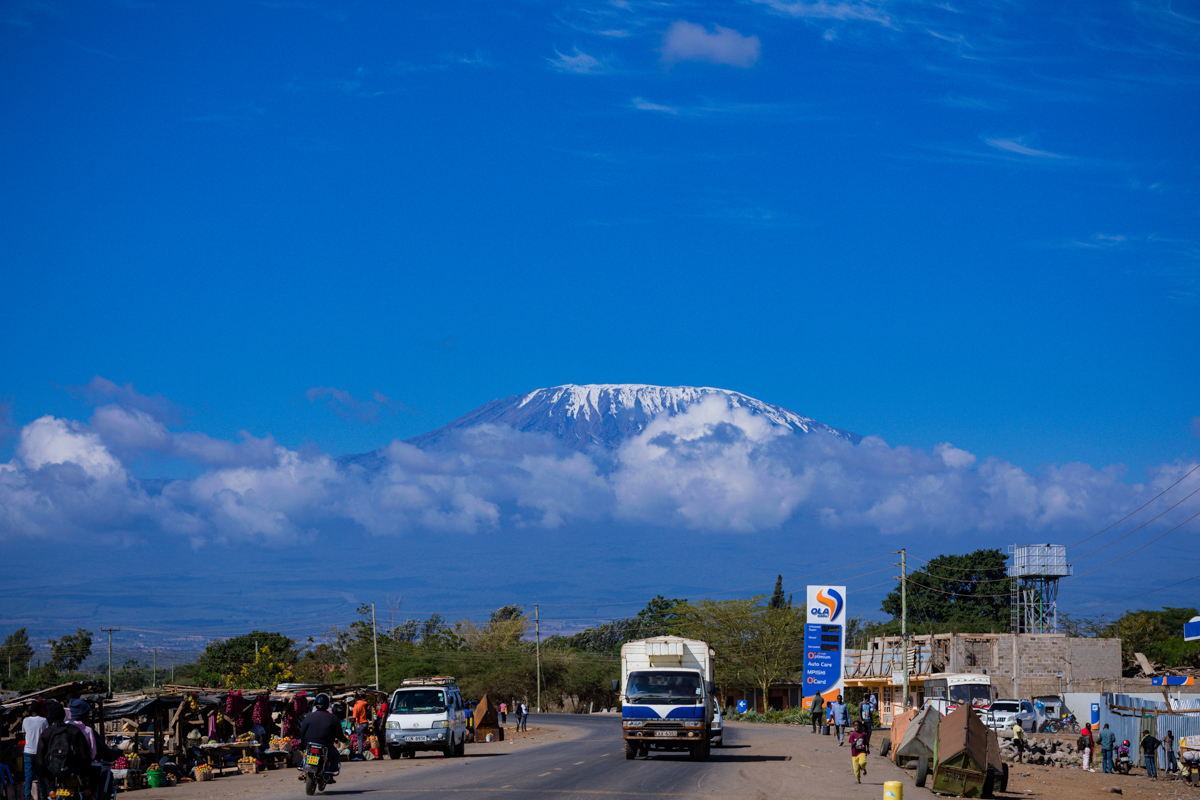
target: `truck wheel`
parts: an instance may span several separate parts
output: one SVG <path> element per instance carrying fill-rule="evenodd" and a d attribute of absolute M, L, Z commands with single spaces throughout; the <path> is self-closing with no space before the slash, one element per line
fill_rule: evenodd
<path fill-rule="evenodd" d="M 928 756 L 920 756 L 918 759 L 916 773 L 914 782 L 917 787 L 924 787 L 928 773 L 929 767 Z"/>
<path fill-rule="evenodd" d="M 637 749 L 631 741 L 625 740 L 625 756 L 626 760 L 632 760 L 636 758 L 637 753 Z"/>
<path fill-rule="evenodd" d="M 398 746 L 389 744 L 387 747 L 388 756 L 393 760 L 397 760 L 403 757 L 403 750 Z"/>
<path fill-rule="evenodd" d="M 999 788 L 1002 793 L 1006 793 L 1009 779 L 1009 767 L 1007 763 L 1002 765 L 1001 779 Z"/>
<path fill-rule="evenodd" d="M 710 740 L 706 737 L 702 744 L 702 755 L 701 760 L 707 761 L 710 757 L 711 751 L 711 745 Z"/>
<path fill-rule="evenodd" d="M 981 797 L 987 799 L 994 797 L 994 790 L 997 777 L 995 770 L 990 767 L 986 772 L 981 792 Z"/>
<path fill-rule="evenodd" d="M 696 743 L 691 746 L 689 753 L 690 760 L 694 761 L 698 761 L 702 760 L 703 748 L 702 744 Z"/>

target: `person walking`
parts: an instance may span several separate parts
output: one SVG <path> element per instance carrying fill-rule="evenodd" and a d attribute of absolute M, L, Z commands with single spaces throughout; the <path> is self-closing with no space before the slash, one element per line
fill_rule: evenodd
<path fill-rule="evenodd" d="M 1167 762 L 1166 771 L 1168 773 L 1178 772 L 1178 764 L 1175 749 L 1175 738 L 1172 731 L 1169 730 L 1163 742 Z"/>
<path fill-rule="evenodd" d="M 41 735 L 48 725 L 46 718 L 40 715 L 39 705 L 36 700 L 32 706 L 32 712 L 22 721 L 22 729 L 25 742 L 23 752 L 24 757 L 23 762 L 24 766 L 25 788 L 24 794 L 25 800 L 32 800 L 32 787 L 35 777 L 38 784 L 38 796 L 43 799 L 48 797 L 47 783 L 44 775 L 35 764 L 35 760 Z"/>
<path fill-rule="evenodd" d="M 1161 742 L 1148 731 L 1147 731 L 1140 743 L 1144 758 L 1144 764 L 1147 772 L 1147 776 L 1157 781 L 1156 752 Z"/>
<path fill-rule="evenodd" d="M 867 773 L 867 755 L 869 751 L 869 742 L 864 735 L 861 722 L 856 722 L 853 730 L 848 737 L 851 748 L 852 768 L 857 783 L 861 783 L 861 777 Z"/>
<path fill-rule="evenodd" d="M 822 725 L 824 720 L 824 700 L 821 694 L 817 693 L 812 700 L 811 708 L 812 730 L 814 734 L 818 732 L 818 727 Z"/>
<path fill-rule="evenodd" d="M 368 711 L 368 704 L 365 699 L 359 698 L 353 706 L 352 715 L 355 727 L 356 741 L 356 753 L 351 761 L 362 761 L 367 734 L 370 729 L 370 717 Z"/>
<path fill-rule="evenodd" d="M 836 735 L 839 741 L 839 746 L 844 746 L 845 729 L 849 722 L 849 713 L 848 708 L 844 702 L 842 695 L 839 694 L 834 702 L 830 704 Z"/>
<path fill-rule="evenodd" d="M 869 697 L 865 697 L 860 708 L 860 720 L 862 728 L 862 733 L 869 748 L 873 726 L 873 716 L 874 710 Z"/>
<path fill-rule="evenodd" d="M 1085 725 L 1080 734 L 1077 744 L 1077 748 L 1080 752 L 1082 756 L 1082 762 L 1081 767 L 1083 771 L 1088 771 L 1095 772 L 1091 765 L 1092 753 L 1094 745 L 1090 729 L 1090 725 Z"/>
<path fill-rule="evenodd" d="M 1102 759 L 1102 771 L 1105 773 L 1113 773 L 1113 759 L 1116 743 L 1115 734 L 1109 728 L 1109 724 L 1104 724 L 1098 736 L 1098 740 L 1101 751 Z"/>
<path fill-rule="evenodd" d="M 1014 720 L 1012 730 L 1012 738 L 1017 751 L 1016 761 L 1023 763 L 1023 757 L 1026 741 L 1025 743 L 1026 734 L 1019 721 Z"/>

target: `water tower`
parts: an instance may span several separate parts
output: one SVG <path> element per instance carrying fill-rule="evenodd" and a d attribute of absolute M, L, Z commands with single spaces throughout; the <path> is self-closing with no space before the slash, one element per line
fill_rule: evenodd
<path fill-rule="evenodd" d="M 1066 546 L 1046 544 L 1042 545 L 1009 546 L 1012 561 L 1008 569 L 1008 575 L 1010 579 L 1011 607 L 1010 633 L 1058 633 L 1057 606 L 1058 581 L 1072 574 L 1072 566 L 1066 563 Z"/>

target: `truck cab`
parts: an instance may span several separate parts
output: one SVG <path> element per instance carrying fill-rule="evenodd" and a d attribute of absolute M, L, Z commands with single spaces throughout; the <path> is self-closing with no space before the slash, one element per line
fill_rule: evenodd
<path fill-rule="evenodd" d="M 713 652 L 706 642 L 671 636 L 626 642 L 621 651 L 622 678 L 614 683 L 621 696 L 622 712 L 622 730 L 627 760 L 649 755 L 650 750 L 687 751 L 693 760 L 707 760 L 710 751 L 714 710 L 713 683 Z"/>

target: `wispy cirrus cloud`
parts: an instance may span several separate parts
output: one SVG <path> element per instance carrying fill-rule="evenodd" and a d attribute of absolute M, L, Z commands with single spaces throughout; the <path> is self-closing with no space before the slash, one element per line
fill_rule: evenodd
<path fill-rule="evenodd" d="M 893 19 L 884 9 L 882 3 L 862 2 L 843 2 L 823 0 L 808 2 L 801 0 L 754 0 L 781 14 L 797 18 L 817 20 L 858 21 L 874 22 L 889 27 L 896 27 Z"/>
<path fill-rule="evenodd" d="M 599 59 L 575 47 L 572 53 L 563 53 L 555 49 L 555 58 L 546 58 L 552 68 L 562 72 L 578 74 L 605 74 L 613 71 L 608 61 Z"/>
<path fill-rule="evenodd" d="M 312 402 L 323 401 L 326 406 L 345 419 L 374 424 L 378 422 L 381 413 L 404 407 L 380 392 L 372 390 L 372 400 L 363 400 L 356 398 L 348 391 L 331 387 L 310 387 L 306 392 L 307 399 Z"/>
<path fill-rule="evenodd" d="M 647 100 L 641 97 L 636 97 L 631 100 L 631 105 L 638 110 L 658 112 L 674 115 L 679 114 L 679 109 L 676 107 L 658 104 Z"/>
<path fill-rule="evenodd" d="M 685 61 L 700 61 L 746 68 L 753 66 L 758 60 L 762 44 L 756 35 L 744 35 L 736 30 L 717 25 L 710 31 L 701 25 L 677 19 L 664 34 L 661 50 L 663 62 L 670 64 Z"/>
<path fill-rule="evenodd" d="M 1067 157 L 1053 152 L 1033 148 L 1025 144 L 1023 138 L 990 138 L 986 137 L 982 140 L 989 146 L 1000 150 L 1026 156 L 1037 158 L 1062 159 Z"/>

